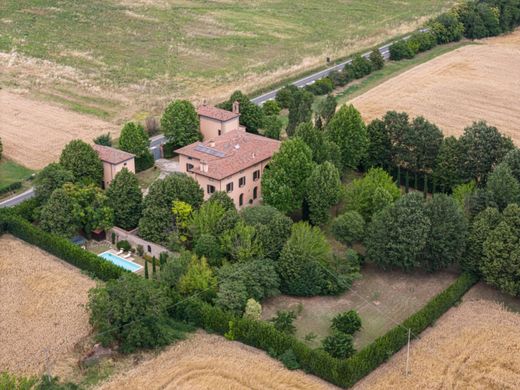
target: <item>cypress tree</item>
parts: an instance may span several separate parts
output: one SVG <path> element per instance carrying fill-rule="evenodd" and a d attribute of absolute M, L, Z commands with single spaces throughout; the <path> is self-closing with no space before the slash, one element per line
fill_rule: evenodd
<path fill-rule="evenodd" d="M 400 188 L 401 184 L 401 173 L 400 166 L 397 166 L 397 184 Z"/>
<path fill-rule="evenodd" d="M 156 259 L 154 255 L 152 258 L 152 278 L 155 279 L 156 279 Z"/>
<path fill-rule="evenodd" d="M 405 192 L 408 193 L 409 193 L 409 172 L 410 171 L 406 170 L 405 181 Z"/>
<path fill-rule="evenodd" d="M 148 263 L 148 262 L 145 258 L 145 279 L 149 279 Z"/>
<path fill-rule="evenodd" d="M 418 175 L 416 171 L 414 174 L 414 189 L 418 190 L 419 189 L 418 180 Z"/>
<path fill-rule="evenodd" d="M 427 174 L 424 174 L 424 188 L 423 190 L 424 194 L 424 198 L 428 197 L 427 196 L 428 190 L 428 178 Z"/>

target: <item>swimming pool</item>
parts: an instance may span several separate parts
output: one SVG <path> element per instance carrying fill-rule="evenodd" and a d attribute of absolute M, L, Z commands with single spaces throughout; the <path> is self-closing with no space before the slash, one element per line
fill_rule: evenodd
<path fill-rule="evenodd" d="M 143 267 L 140 265 L 135 263 L 128 260 L 122 258 L 116 255 L 109 251 L 101 253 L 101 254 L 97 255 L 108 261 L 116 265 L 132 272 L 135 272 L 141 269 Z"/>

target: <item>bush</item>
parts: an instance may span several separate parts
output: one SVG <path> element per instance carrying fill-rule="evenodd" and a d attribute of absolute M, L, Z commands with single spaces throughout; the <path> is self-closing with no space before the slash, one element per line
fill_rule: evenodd
<path fill-rule="evenodd" d="M 278 331 L 288 334 L 293 334 L 297 331 L 293 323 L 296 318 L 296 312 L 288 310 L 287 311 L 283 310 L 278 310 L 276 316 L 270 320 Z"/>
<path fill-rule="evenodd" d="M 22 186 L 22 182 L 14 182 L 0 187 L 0 195 L 2 195 L 21 188 Z"/>
<path fill-rule="evenodd" d="M 120 250 L 129 251 L 131 250 L 131 246 L 129 242 L 125 240 L 120 240 L 122 241 L 117 242 L 116 247 Z"/>
<path fill-rule="evenodd" d="M 262 312 L 262 308 L 261 304 L 254 299 L 252 298 L 251 298 L 247 300 L 245 309 L 244 314 L 244 318 L 248 318 L 254 320 L 260 320 L 261 314 Z"/>
<path fill-rule="evenodd" d="M 287 369 L 291 370 L 295 370 L 300 368 L 297 358 L 293 350 L 292 349 L 288 349 L 277 358 L 284 364 L 284 365 Z"/>
<path fill-rule="evenodd" d="M 83 270 L 104 281 L 115 279 L 128 272 L 127 271 L 107 261 L 92 253 L 86 251 L 75 245 L 69 241 L 60 237 L 46 232 L 35 226 L 18 216 L 5 212 L 0 214 L 0 226 L 3 222 L 6 231 L 23 240 L 42 249 L 59 258 Z"/>
<path fill-rule="evenodd" d="M 372 70 L 373 71 L 379 70 L 383 68 L 385 62 L 384 58 L 379 49 L 376 48 L 370 53 L 369 58 L 371 64 Z"/>
<path fill-rule="evenodd" d="M 409 39 L 408 44 L 412 49 L 416 53 L 423 52 L 431 49 L 437 45 L 436 37 L 430 32 L 417 32 L 412 35 Z"/>
<path fill-rule="evenodd" d="M 275 100 L 279 104 L 280 108 L 284 109 L 288 109 L 290 106 L 292 102 L 294 94 L 298 92 L 298 87 L 297 87 L 293 85 L 286 85 L 277 92 Z"/>
<path fill-rule="evenodd" d="M 345 333 L 352 335 L 360 329 L 362 325 L 361 319 L 358 313 L 354 309 L 346 312 L 336 315 L 332 320 L 331 328 L 335 330 L 340 332 Z"/>
<path fill-rule="evenodd" d="M 351 66 L 352 66 L 353 77 L 357 79 L 363 78 L 365 76 L 371 73 L 372 71 L 372 64 L 370 60 L 360 55 L 356 55 L 352 60 Z"/>
<path fill-rule="evenodd" d="M 322 343 L 323 349 L 333 357 L 340 359 L 345 359 L 353 355 L 355 351 L 353 344 L 353 339 L 352 335 L 340 332 L 334 332 L 333 334 L 328 336 L 324 339 Z"/>
<path fill-rule="evenodd" d="M 351 245 L 355 242 L 361 241 L 363 238 L 365 230 L 365 222 L 362 216 L 356 211 L 347 211 L 333 220 L 332 227 L 332 232 L 336 240 L 346 245 Z"/>
<path fill-rule="evenodd" d="M 150 151 L 146 152 L 148 153 L 144 153 L 144 155 L 140 157 L 136 157 L 135 160 L 135 164 L 136 172 L 140 172 L 148 169 L 154 166 L 155 161 Z"/>
<path fill-rule="evenodd" d="M 271 116 L 275 116 L 279 114 L 281 110 L 281 108 L 279 104 L 276 100 L 268 100 L 262 105 L 262 109 L 266 117 Z"/>
<path fill-rule="evenodd" d="M 404 59 L 409 59 L 413 58 L 416 54 L 406 40 L 400 40 L 390 45 L 390 59 L 394 61 L 398 61 Z"/>
<path fill-rule="evenodd" d="M 331 92 L 334 88 L 334 84 L 330 78 L 326 77 L 321 79 L 320 79 L 313 83 L 305 87 L 308 91 L 315 95 L 325 95 Z"/>

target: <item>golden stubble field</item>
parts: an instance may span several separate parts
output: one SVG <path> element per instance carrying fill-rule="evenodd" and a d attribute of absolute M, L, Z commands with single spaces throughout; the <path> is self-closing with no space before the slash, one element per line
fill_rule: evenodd
<path fill-rule="evenodd" d="M 483 40 L 476 45 L 468 45 L 418 66 L 391 79 L 355 98 L 350 102 L 359 110 L 366 121 L 381 117 L 389 110 L 404 111 L 413 116 L 421 115 L 438 125 L 446 135 L 461 135 L 465 127 L 478 120 L 485 120 L 513 139 L 516 145 L 520 145 L 520 29 L 509 35 Z"/>
<path fill-rule="evenodd" d="M 500 304 L 485 300 L 472 301 L 467 300 L 459 306 L 452 308 L 438 321 L 421 335 L 421 339 L 412 343 L 410 353 L 410 374 L 405 377 L 406 347 L 354 387 L 359 390 L 418 389 L 517 389 L 520 382 L 520 315 L 506 310 Z"/>
<path fill-rule="evenodd" d="M 64 362 L 73 360 L 74 346 L 87 338 L 91 331 L 87 311 L 85 307 L 88 300 L 88 290 L 95 286 L 95 282 L 72 267 L 43 251 L 9 235 L 0 236 L 0 294 L 2 301 L 0 308 L 0 371 L 7 371 L 21 375 L 40 375 L 46 370 L 56 373 L 55 368 Z"/>
<path fill-rule="evenodd" d="M 229 390 L 270 390 L 331 390 L 335 387 L 315 377 L 305 374 L 301 371 L 289 371 L 279 362 L 269 357 L 263 352 L 238 342 L 231 342 L 220 336 L 212 335 L 199 331 L 195 335 L 166 349 L 156 357 L 142 363 L 129 371 L 119 374 L 106 383 L 100 386 L 97 390 L 142 389 L 153 390 L 212 390 L 216 389 Z"/>

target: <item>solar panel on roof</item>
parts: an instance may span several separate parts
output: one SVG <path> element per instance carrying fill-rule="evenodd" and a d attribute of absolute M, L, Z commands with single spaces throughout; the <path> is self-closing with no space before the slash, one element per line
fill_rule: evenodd
<path fill-rule="evenodd" d="M 195 147 L 195 150 L 200 152 L 208 154 L 217 157 L 221 157 L 219 158 L 225 157 L 225 153 L 222 152 L 206 146 L 205 146 L 201 144 Z"/>

